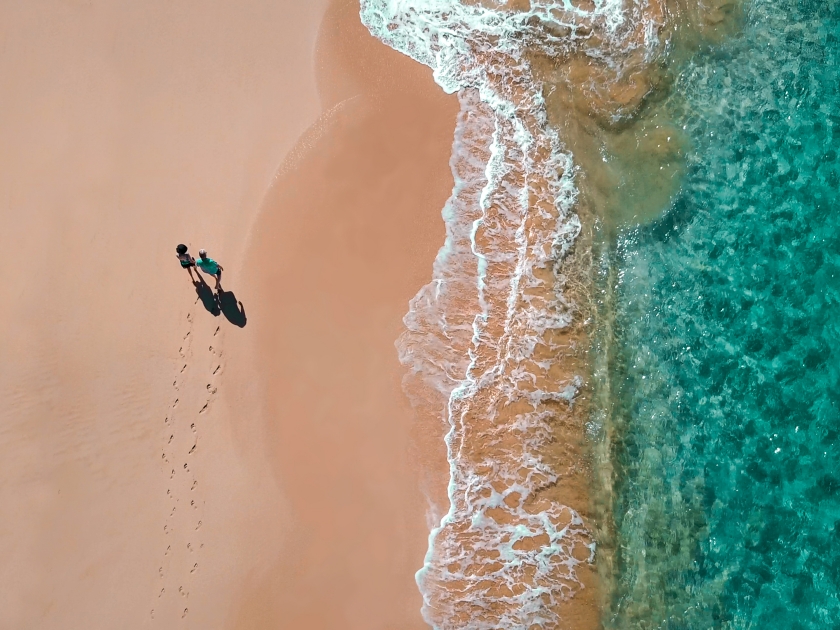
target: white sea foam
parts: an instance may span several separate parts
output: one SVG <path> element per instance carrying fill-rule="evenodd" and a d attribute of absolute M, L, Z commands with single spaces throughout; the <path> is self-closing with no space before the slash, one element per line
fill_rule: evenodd
<path fill-rule="evenodd" d="M 560 408 L 571 404 L 582 382 L 579 376 L 560 383 L 550 373 L 560 353 L 555 333 L 570 325 L 575 308 L 564 296 L 563 260 L 581 230 L 574 207 L 578 194 L 572 157 L 548 122 L 542 86 L 533 75 L 526 51 L 558 56 L 580 49 L 609 65 L 612 47 L 630 46 L 628 21 L 638 13 L 636 4 L 627 9 L 623 0 L 596 0 L 588 12 L 565 1 L 531 0 L 528 11 L 512 11 L 499 1 L 463 4 L 457 0 L 362 0 L 361 21 L 382 41 L 433 69 L 436 81 L 449 93 L 458 92 L 461 104 L 451 164 L 456 186 L 443 211 L 448 236 L 435 262 L 432 281 L 416 295 L 405 318 L 406 330 L 397 343 L 400 359 L 414 377 L 408 388 L 416 403 L 440 410 L 450 427 L 446 437 L 450 470 L 449 509 L 431 533 L 427 558 L 416 579 L 424 598 L 423 618 L 435 628 L 506 629 L 557 626 L 557 604 L 582 586 L 575 574 L 581 547 L 591 545 L 581 517 L 568 507 L 539 499 L 539 491 L 558 481 L 558 474 L 542 455 Z"/>

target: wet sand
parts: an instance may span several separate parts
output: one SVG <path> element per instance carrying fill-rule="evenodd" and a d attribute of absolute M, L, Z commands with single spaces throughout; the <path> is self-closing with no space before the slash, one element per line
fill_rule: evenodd
<path fill-rule="evenodd" d="M 420 616 L 421 599 L 414 580 L 428 545 L 427 501 L 420 487 L 429 483 L 422 470 L 438 470 L 438 493 L 442 492 L 446 471 L 440 418 L 418 425 L 401 389 L 402 370 L 394 347 L 410 297 L 429 279 L 432 262 L 444 236 L 440 211 L 453 186 L 448 164 L 458 103 L 433 84 L 430 71 L 374 40 L 359 22 L 357 2 L 338 0 L 330 5 L 320 34 L 317 59 L 319 90 L 326 113 L 305 135 L 282 167 L 257 219 L 246 266 L 253 271 L 253 312 L 266 404 L 264 446 L 277 482 L 287 497 L 292 518 L 285 543 L 267 573 L 252 576 L 235 628 L 426 628 Z"/>

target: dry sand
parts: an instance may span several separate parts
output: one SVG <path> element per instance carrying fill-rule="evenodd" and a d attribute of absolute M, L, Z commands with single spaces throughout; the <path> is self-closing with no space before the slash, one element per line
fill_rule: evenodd
<path fill-rule="evenodd" d="M 451 186 L 447 164 L 456 104 L 432 83 L 429 72 L 374 41 L 360 26 L 354 2 L 317 0 L 166 2 L 33 0 L 0 4 L 0 265 L 6 302 L 0 314 L 0 581 L 1 629 L 228 628 L 420 628 L 419 602 L 413 576 L 426 546 L 425 502 L 418 485 L 411 413 L 401 394 L 394 342 L 408 300 L 426 280 L 442 231 L 438 214 Z M 225 266 L 225 286 L 242 302 L 248 318 L 244 329 L 206 311 L 174 257 L 174 245 L 183 239 L 194 251 L 203 246 Z"/>

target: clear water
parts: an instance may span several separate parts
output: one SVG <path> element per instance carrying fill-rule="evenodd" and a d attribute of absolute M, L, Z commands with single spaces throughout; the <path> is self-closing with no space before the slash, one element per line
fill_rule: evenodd
<path fill-rule="evenodd" d="M 749 628 L 772 629 L 840 628 L 840 206 L 836 205 L 840 168 L 840 2 L 833 0 L 752 0 L 741 35 L 695 58 L 681 74 L 669 105 L 692 142 L 686 179 L 669 212 L 657 222 L 624 235 L 610 256 L 614 319 L 609 355 L 609 415 L 614 432 L 617 587 L 605 624 L 615 628 Z"/>

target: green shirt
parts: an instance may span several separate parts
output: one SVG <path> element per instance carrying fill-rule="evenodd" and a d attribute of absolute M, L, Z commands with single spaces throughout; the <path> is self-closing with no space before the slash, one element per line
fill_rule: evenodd
<path fill-rule="evenodd" d="M 219 272 L 219 267 L 218 263 L 214 260 L 209 258 L 203 259 L 200 256 L 196 261 L 196 265 L 203 271 L 211 275 L 215 275 Z"/>

